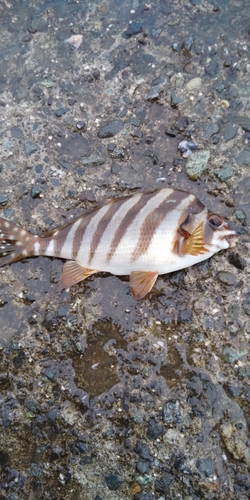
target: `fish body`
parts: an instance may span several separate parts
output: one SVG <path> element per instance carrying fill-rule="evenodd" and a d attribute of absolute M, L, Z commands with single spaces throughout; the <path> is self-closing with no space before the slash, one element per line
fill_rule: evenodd
<path fill-rule="evenodd" d="M 37 236 L 4 219 L 0 219 L 0 267 L 29 256 L 40 255 L 53 256 L 69 260 L 64 266 L 60 285 L 66 287 L 74 284 L 97 272 L 107 272 L 118 275 L 130 275 L 131 288 L 135 299 L 142 299 L 152 287 L 158 275 L 175 271 L 192 265 L 208 258 L 220 250 L 235 246 L 237 239 L 235 233 L 223 218 L 211 212 L 193 195 L 184 191 L 168 188 L 118 197 L 104 202 L 64 226 Z"/>

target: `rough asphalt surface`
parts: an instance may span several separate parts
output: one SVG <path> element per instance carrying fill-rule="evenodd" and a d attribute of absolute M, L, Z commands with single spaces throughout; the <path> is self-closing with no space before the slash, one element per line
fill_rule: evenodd
<path fill-rule="evenodd" d="M 2 0 L 0 6 L 0 215 L 36 233 L 53 228 L 69 221 L 99 200 L 135 190 L 169 185 L 192 192 L 211 209 L 228 218 L 240 237 L 236 248 L 222 252 L 200 265 L 160 277 L 151 293 L 139 303 L 132 298 L 127 280 L 105 274 L 94 276 L 68 290 L 60 291 L 58 285 L 63 263 L 59 260 L 42 257 L 25 260 L 0 270 L 0 500 L 127 500 L 199 500 L 248 499 L 250 494 L 250 375 L 249 352 L 250 320 L 249 256 L 250 177 L 250 57 L 249 2 L 220 0 L 154 1 L 147 3 L 137 0 L 76 1 L 56 0 L 35 2 Z M 199 144 L 187 157 L 177 148 L 181 140 Z M 80 33 L 84 38 L 77 51 L 64 40 Z"/>

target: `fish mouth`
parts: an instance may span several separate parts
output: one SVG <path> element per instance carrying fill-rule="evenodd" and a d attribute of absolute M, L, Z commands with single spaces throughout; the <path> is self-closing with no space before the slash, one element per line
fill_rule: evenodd
<path fill-rule="evenodd" d="M 238 242 L 238 238 L 235 233 L 236 232 L 231 232 L 233 233 L 228 234 L 225 238 L 229 245 L 229 248 L 234 248 L 236 245 L 237 240 Z"/>

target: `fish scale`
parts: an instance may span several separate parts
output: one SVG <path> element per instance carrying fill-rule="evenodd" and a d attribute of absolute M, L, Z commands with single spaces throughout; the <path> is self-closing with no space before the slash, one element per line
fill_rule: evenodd
<path fill-rule="evenodd" d="M 37 255 L 54 256 L 70 260 L 64 265 L 60 286 L 66 287 L 75 284 L 93 274 L 100 271 L 120 275 L 129 274 L 132 293 L 136 299 L 141 299 L 150 291 L 158 275 L 167 273 L 187 267 L 208 258 L 220 250 L 235 246 L 237 239 L 236 234 L 222 217 L 209 211 L 195 196 L 184 191 L 169 188 L 123 196 L 105 201 L 82 215 L 77 219 L 65 225 L 37 236 L 0 217 L 0 266 L 6 265 L 26 257 Z"/>

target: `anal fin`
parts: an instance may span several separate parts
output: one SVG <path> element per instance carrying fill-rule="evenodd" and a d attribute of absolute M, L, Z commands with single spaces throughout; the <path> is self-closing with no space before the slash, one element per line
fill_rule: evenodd
<path fill-rule="evenodd" d="M 89 276 L 97 272 L 98 271 L 94 270 L 88 269 L 80 265 L 78 262 L 74 261 L 68 261 L 64 264 L 63 268 L 63 272 L 61 278 L 59 282 L 59 285 L 61 288 L 65 288 L 73 285 L 85 279 Z"/>
<path fill-rule="evenodd" d="M 135 271 L 130 274 L 130 282 L 131 290 L 133 295 L 136 300 L 140 300 L 145 297 L 147 293 L 151 290 L 158 276 L 158 272 L 151 272 Z"/>

